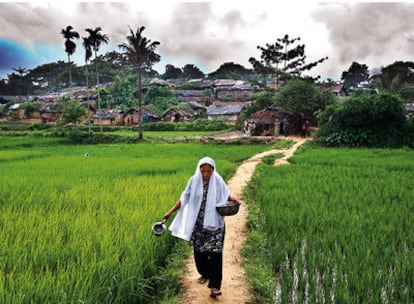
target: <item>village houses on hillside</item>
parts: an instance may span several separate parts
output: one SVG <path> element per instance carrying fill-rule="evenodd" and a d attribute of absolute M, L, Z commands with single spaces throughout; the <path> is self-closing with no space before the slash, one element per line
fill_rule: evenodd
<path fill-rule="evenodd" d="M 160 121 L 171 122 L 181 122 L 190 121 L 200 117 L 210 119 L 221 119 L 230 124 L 237 124 L 242 123 L 242 110 L 251 105 L 253 96 L 262 90 L 258 85 L 253 85 L 248 81 L 228 79 L 209 80 L 201 79 L 189 81 L 194 84 L 189 88 L 180 88 L 175 82 L 154 78 L 149 85 L 165 86 L 175 91 L 179 102 L 186 105 L 185 107 L 172 107 L 168 109 L 161 115 L 156 115 L 148 105 L 142 107 L 142 119 L 143 123 Z M 98 125 L 131 126 L 138 124 L 138 108 L 132 108 L 124 111 L 112 109 L 97 109 L 97 94 L 89 91 L 84 87 L 74 87 L 51 94 L 32 96 L 0 96 L 0 107 L 4 107 L 6 103 L 14 102 L 0 118 L 4 120 L 17 120 L 30 122 L 49 123 L 58 120 L 63 112 L 63 107 L 52 107 L 53 103 L 63 96 L 69 94 L 83 105 L 88 111 L 93 123 Z M 255 128 L 251 135 L 273 135 L 280 132 L 280 123 L 283 119 L 290 120 L 291 132 L 297 132 L 294 126 L 299 124 L 300 117 L 294 117 L 279 108 L 265 108 L 248 118 L 250 122 L 254 122 Z M 342 82 L 319 83 L 320 88 L 330 89 L 339 99 L 348 95 Z M 41 102 L 39 109 L 29 113 L 20 107 L 24 102 Z M 412 104 L 407 104 L 406 108 L 411 116 L 414 110 Z M 268 87 L 277 88 L 281 84 L 269 83 Z M 105 84 L 108 86 L 113 84 Z"/>

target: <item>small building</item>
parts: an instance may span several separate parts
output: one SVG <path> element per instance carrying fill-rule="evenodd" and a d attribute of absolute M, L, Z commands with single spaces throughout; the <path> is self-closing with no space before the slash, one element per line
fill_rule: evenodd
<path fill-rule="evenodd" d="M 346 97 L 348 94 L 345 87 L 343 83 L 339 82 L 326 82 L 318 84 L 320 85 L 318 86 L 323 89 L 327 89 L 331 91 L 335 96 L 342 98 Z"/>
<path fill-rule="evenodd" d="M 193 111 L 197 113 L 196 115 L 198 118 L 202 118 L 206 117 L 206 112 L 208 107 L 195 101 L 189 101 L 185 103 L 193 110 Z"/>
<path fill-rule="evenodd" d="M 94 126 L 95 125 L 115 125 L 116 121 L 117 113 L 116 111 L 109 110 L 111 111 L 98 111 L 94 114 L 92 116 Z"/>
<path fill-rule="evenodd" d="M 224 102 L 218 103 L 220 102 L 215 102 L 207 108 L 206 114 L 208 119 L 221 119 L 230 124 L 238 124 L 241 120 L 241 113 L 243 109 L 246 105 L 251 103 L 238 103 Z"/>
<path fill-rule="evenodd" d="M 289 124 L 289 134 L 297 133 L 296 126 L 296 120 L 294 116 L 285 111 L 281 108 L 275 107 L 268 107 L 250 115 L 247 120 L 248 127 L 250 128 L 250 135 L 255 136 L 277 136 L 282 134 L 282 126 L 285 119 Z"/>
<path fill-rule="evenodd" d="M 215 80 L 213 84 L 213 88 L 214 96 L 216 100 L 230 100 L 236 102 L 241 102 L 250 101 L 253 95 L 260 90 L 259 86 L 253 85 L 248 81 L 227 79 L 223 79 L 219 80 Z"/>
<path fill-rule="evenodd" d="M 191 101 L 196 102 L 203 105 L 207 105 L 211 100 L 211 96 L 210 96 L 203 90 L 187 90 L 184 89 L 177 91 L 178 97 L 179 102 L 189 102 Z"/>
<path fill-rule="evenodd" d="M 63 111 L 63 106 L 59 105 L 57 109 L 53 109 L 52 106 L 52 102 L 43 102 L 41 105 L 39 110 L 41 122 L 43 123 L 54 122 L 61 117 L 61 115 Z"/>
<path fill-rule="evenodd" d="M 128 110 L 129 111 L 119 113 L 121 114 L 116 119 L 116 124 L 118 125 L 129 126 L 137 125 L 139 120 L 139 108 L 132 108 Z M 142 106 L 141 111 L 142 109 L 141 120 L 143 123 L 150 122 L 156 122 L 161 120 L 161 117 L 155 114 L 150 108 L 146 106 Z"/>
<path fill-rule="evenodd" d="M 26 118 L 25 111 L 25 110 L 21 108 L 21 104 L 19 103 L 15 103 L 9 107 L 9 116 L 14 120 L 21 120 Z"/>
<path fill-rule="evenodd" d="M 168 122 L 183 122 L 190 121 L 196 118 L 196 112 L 192 111 L 185 110 L 177 107 L 172 107 L 168 109 L 167 109 L 162 116 L 162 120 Z"/>

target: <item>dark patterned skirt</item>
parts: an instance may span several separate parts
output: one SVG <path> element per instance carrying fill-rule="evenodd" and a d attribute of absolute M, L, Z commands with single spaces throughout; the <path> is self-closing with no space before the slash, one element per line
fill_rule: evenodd
<path fill-rule="evenodd" d="M 197 222 L 190 241 L 190 245 L 193 246 L 196 251 L 201 252 L 214 252 L 219 253 L 223 251 L 225 232 L 225 226 L 223 229 L 219 229 L 214 231 L 207 230 L 203 228 L 203 224 L 199 225 L 197 225 Z"/>

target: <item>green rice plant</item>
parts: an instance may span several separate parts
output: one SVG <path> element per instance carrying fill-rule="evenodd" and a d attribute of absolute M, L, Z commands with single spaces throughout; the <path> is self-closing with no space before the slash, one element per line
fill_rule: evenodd
<path fill-rule="evenodd" d="M 414 243 L 413 208 L 414 195 L 411 184 L 414 171 L 414 152 L 410 150 L 364 149 L 329 149 L 306 145 L 291 160 L 292 165 L 276 167 L 260 164 L 253 180 L 254 184 L 249 186 L 248 201 L 259 208 L 264 225 L 251 225 L 251 229 L 260 228 L 268 243 L 267 248 L 272 248 L 269 267 L 274 269 L 274 277 L 279 278 L 281 293 L 275 302 L 286 303 L 298 302 L 321 303 L 412 303 L 414 296 L 411 286 L 414 279 L 412 243 Z M 283 270 L 281 275 L 279 269 Z"/>
<path fill-rule="evenodd" d="M 2 137 L 0 154 L 0 242 L 0 303 L 158 303 L 160 295 L 171 293 L 178 284 L 176 278 L 167 278 L 164 270 L 171 256 L 182 249 L 177 240 L 168 234 L 160 238 L 151 233 L 151 224 L 162 219 L 163 215 L 179 197 L 200 158 L 207 155 L 215 158 L 218 169 L 225 179 L 229 179 L 241 161 L 264 150 L 264 146 L 225 146 L 190 144 L 163 144 L 143 143 L 132 145 L 121 144 L 105 145 L 62 145 L 55 139 Z M 176 282 L 174 287 L 166 283 L 167 279 Z"/>

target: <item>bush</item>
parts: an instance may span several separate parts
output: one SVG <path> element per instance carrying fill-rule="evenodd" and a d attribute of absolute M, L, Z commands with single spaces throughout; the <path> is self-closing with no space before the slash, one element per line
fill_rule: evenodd
<path fill-rule="evenodd" d="M 147 123 L 143 124 L 144 131 L 217 131 L 226 130 L 230 128 L 228 124 L 225 121 L 217 119 L 212 120 L 206 119 L 197 119 L 190 122 L 157 122 Z"/>
<path fill-rule="evenodd" d="M 44 130 L 51 129 L 52 127 L 52 126 L 47 124 L 41 123 L 34 123 L 28 126 L 28 130 Z"/>
<path fill-rule="evenodd" d="M 408 130 L 406 115 L 406 111 L 402 101 L 397 95 L 386 93 L 381 94 L 354 96 L 346 99 L 340 107 L 329 107 L 323 112 L 319 114 L 321 126 L 316 134 L 315 139 L 325 145 L 330 146 L 349 146 L 353 147 L 357 146 L 378 147 L 395 147 L 402 146 Z"/>

